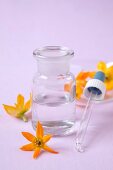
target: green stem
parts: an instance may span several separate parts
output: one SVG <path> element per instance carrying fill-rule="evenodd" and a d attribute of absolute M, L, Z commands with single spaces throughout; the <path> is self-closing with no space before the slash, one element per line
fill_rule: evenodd
<path fill-rule="evenodd" d="M 22 118 L 24 122 L 27 122 L 28 120 L 26 116 L 24 115 L 23 114 Z"/>

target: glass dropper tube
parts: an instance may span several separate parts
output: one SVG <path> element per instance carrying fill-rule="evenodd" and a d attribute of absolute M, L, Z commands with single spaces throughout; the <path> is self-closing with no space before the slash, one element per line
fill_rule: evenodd
<path fill-rule="evenodd" d="M 75 141 L 76 142 L 75 146 L 76 146 L 77 151 L 82 152 L 84 152 L 85 148 L 84 146 L 84 142 L 86 134 L 87 128 L 88 130 L 88 126 L 92 113 L 92 111 L 94 104 L 92 101 L 92 97 L 94 98 L 95 96 L 95 99 L 97 94 L 93 94 L 91 91 L 86 105 L 85 109 L 83 113 L 82 120 L 81 118 L 80 124 Z"/>

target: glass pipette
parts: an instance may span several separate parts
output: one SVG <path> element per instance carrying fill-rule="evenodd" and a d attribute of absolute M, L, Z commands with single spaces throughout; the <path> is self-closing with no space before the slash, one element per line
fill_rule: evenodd
<path fill-rule="evenodd" d="M 93 106 L 94 106 L 94 102 L 92 101 L 97 100 L 102 100 L 104 98 L 105 92 L 105 86 L 103 82 L 104 82 L 105 78 L 105 76 L 103 72 L 100 71 L 96 73 L 94 79 L 88 81 L 88 82 L 84 90 L 84 94 L 87 98 L 88 99 L 82 116 L 78 130 L 76 137 L 75 145 L 78 152 L 84 152 L 85 148 L 84 146 L 84 142 L 85 138 L 89 123 L 91 118 Z"/>

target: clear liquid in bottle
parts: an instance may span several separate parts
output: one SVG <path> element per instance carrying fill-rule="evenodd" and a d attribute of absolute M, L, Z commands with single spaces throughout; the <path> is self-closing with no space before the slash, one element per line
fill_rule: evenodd
<path fill-rule="evenodd" d="M 69 99 L 69 97 L 61 95 L 57 96 L 43 95 L 45 96 L 37 96 L 33 101 L 33 107 L 32 113 L 33 111 L 32 117 L 32 121 L 33 127 L 35 130 L 37 122 L 38 121 L 40 121 L 42 124 L 44 128 L 46 134 L 49 133 L 53 134 L 54 135 L 62 135 L 69 134 L 71 131 L 71 129 L 75 123 L 75 100 Z"/>

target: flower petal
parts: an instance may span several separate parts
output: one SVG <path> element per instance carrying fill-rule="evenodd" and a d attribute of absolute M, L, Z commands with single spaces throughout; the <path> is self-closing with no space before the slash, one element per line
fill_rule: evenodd
<path fill-rule="evenodd" d="M 94 78 L 94 77 L 96 73 L 94 70 L 93 72 L 89 72 L 89 76 L 90 78 Z"/>
<path fill-rule="evenodd" d="M 108 81 L 105 81 L 106 89 L 109 90 L 113 90 L 113 80 L 109 82 L 110 81 L 106 82 Z"/>
<path fill-rule="evenodd" d="M 29 99 L 25 104 L 24 108 L 27 112 L 30 108 L 31 106 L 31 99 Z"/>
<path fill-rule="evenodd" d="M 3 104 L 5 111 L 10 115 L 16 117 L 18 112 L 18 111 L 15 107 L 6 105 Z"/>
<path fill-rule="evenodd" d="M 16 106 L 18 110 L 19 108 L 20 112 L 23 108 L 24 106 L 24 98 L 20 93 L 17 97 L 17 103 Z"/>
<path fill-rule="evenodd" d="M 44 131 L 42 126 L 40 122 L 38 120 L 36 132 L 36 137 L 41 138 L 43 137 Z"/>
<path fill-rule="evenodd" d="M 109 80 L 109 81 L 113 79 L 113 66 L 112 66 L 108 68 L 107 67 L 105 74 L 105 75 Z"/>
<path fill-rule="evenodd" d="M 76 87 L 80 86 L 85 87 L 85 86 L 87 82 L 86 80 L 76 80 Z"/>
<path fill-rule="evenodd" d="M 33 156 L 34 160 L 35 159 L 39 156 L 40 152 L 41 149 L 39 148 L 37 148 L 34 153 Z"/>
<path fill-rule="evenodd" d="M 22 134 L 25 138 L 31 142 L 32 142 L 37 138 L 35 136 L 28 132 L 22 132 Z"/>
<path fill-rule="evenodd" d="M 52 153 L 57 154 L 59 153 L 55 151 L 46 145 L 44 145 L 43 148 L 45 150 Z"/>
<path fill-rule="evenodd" d="M 106 63 L 102 61 L 97 64 L 97 69 L 101 71 L 105 72 L 107 67 L 106 68 Z"/>
<path fill-rule="evenodd" d="M 88 78 L 89 74 L 89 72 L 81 72 L 77 75 L 76 80 L 83 80 L 87 78 Z"/>
<path fill-rule="evenodd" d="M 32 143 L 25 145 L 20 148 L 21 150 L 26 151 L 31 151 L 35 149 L 35 145 L 34 147 L 33 143 Z"/>
<path fill-rule="evenodd" d="M 78 85 L 76 87 L 76 98 L 79 99 L 80 99 L 82 94 L 83 94 L 83 87 Z"/>
<path fill-rule="evenodd" d="M 52 135 L 48 134 L 49 135 L 45 135 L 43 138 L 43 142 L 45 143 L 49 141 L 51 139 Z"/>
<path fill-rule="evenodd" d="M 107 68 L 110 69 L 110 70 L 113 74 L 113 65 Z"/>

